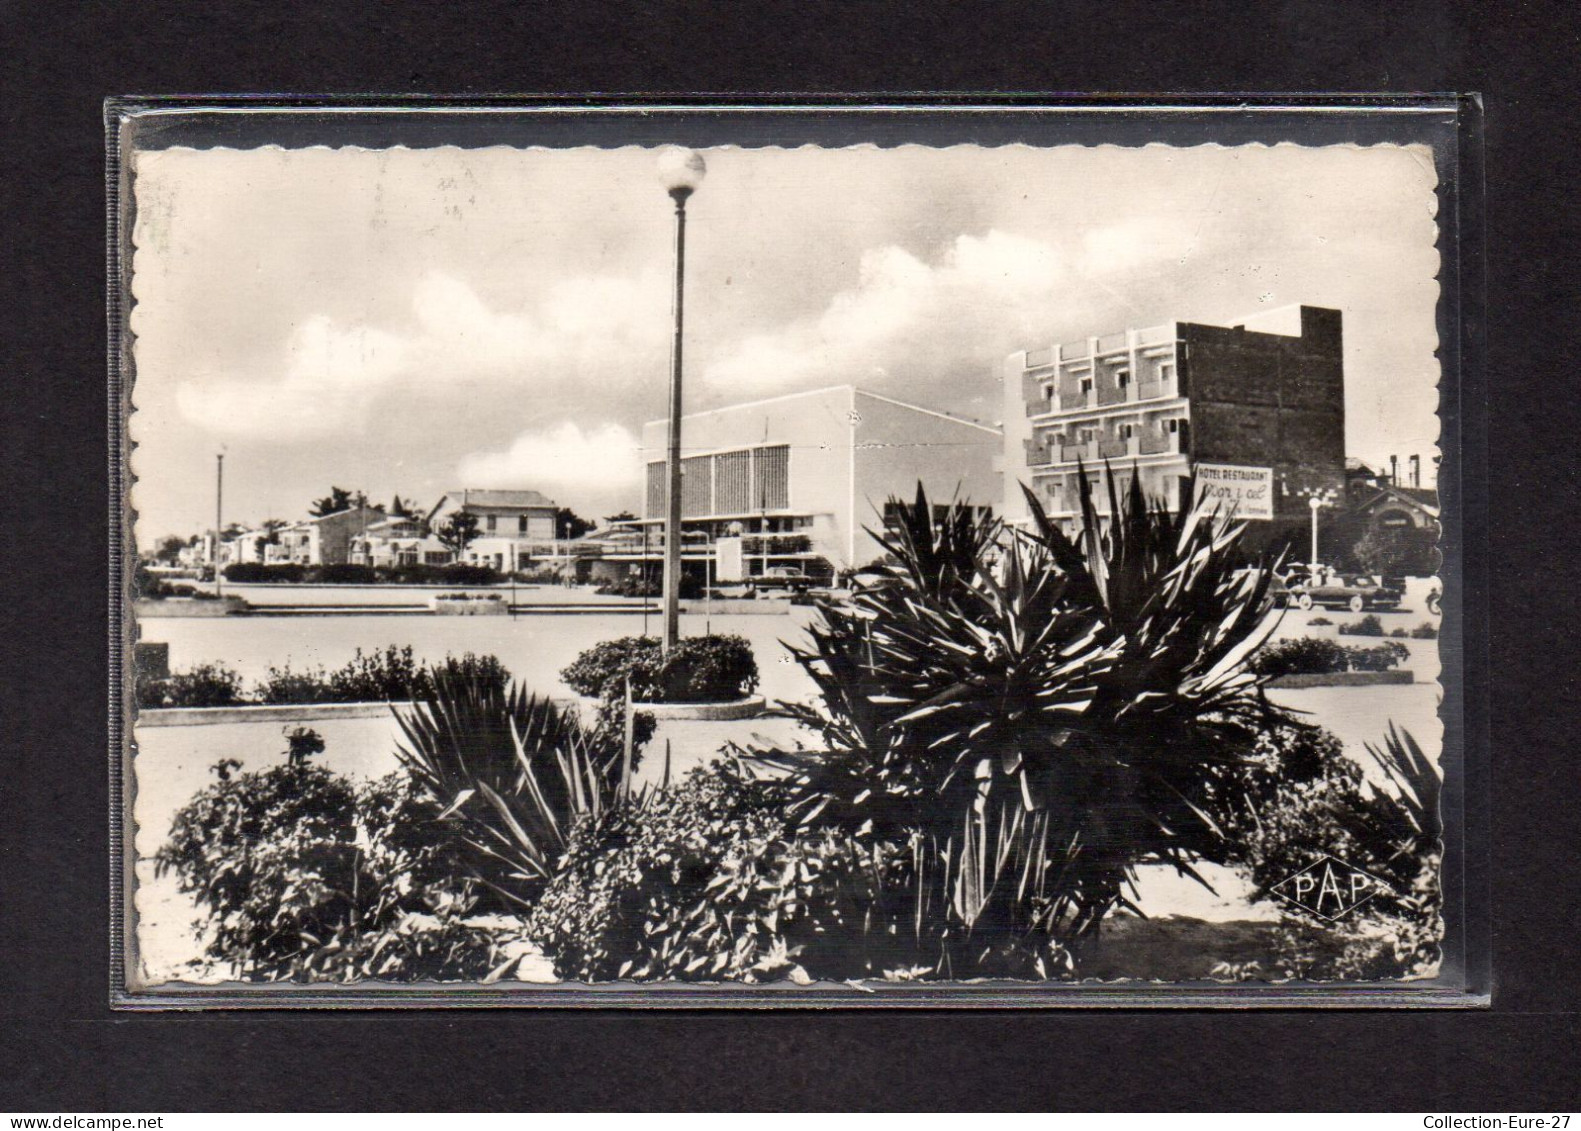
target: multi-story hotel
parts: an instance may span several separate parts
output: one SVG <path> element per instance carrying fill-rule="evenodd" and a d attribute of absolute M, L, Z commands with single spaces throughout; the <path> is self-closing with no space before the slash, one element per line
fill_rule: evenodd
<path fill-rule="evenodd" d="M 1122 489 L 1137 474 L 1147 495 L 1177 508 L 1184 504 L 1194 468 L 1206 482 L 1249 484 L 1241 514 L 1262 534 L 1277 537 L 1310 520 L 1309 498 L 1329 492 L 1341 500 L 1345 484 L 1344 389 L 1341 314 L 1335 310 L 1303 306 L 1274 310 L 1230 327 L 1181 322 L 1119 332 L 1013 353 L 1004 362 L 1005 515 L 1014 522 L 1028 516 L 1021 485 L 1031 486 L 1044 509 L 1073 533 L 1079 511 L 1079 465 L 1096 486 L 1100 512 L 1107 510 L 1106 465 Z"/>
<path fill-rule="evenodd" d="M 869 530 L 884 523 L 884 505 L 892 496 L 911 500 L 919 481 L 940 506 L 957 498 L 990 508 L 1002 496 L 1000 429 L 847 386 L 841 386 L 730 406 L 683 417 L 682 503 L 685 568 L 718 581 L 747 580 L 775 567 L 791 567 L 813 577 L 867 565 L 882 555 Z M 603 551 L 605 565 L 659 561 L 662 551 L 666 480 L 666 421 L 661 419 L 644 426 L 647 481 L 643 519 L 623 531 L 624 552 L 610 544 Z"/>

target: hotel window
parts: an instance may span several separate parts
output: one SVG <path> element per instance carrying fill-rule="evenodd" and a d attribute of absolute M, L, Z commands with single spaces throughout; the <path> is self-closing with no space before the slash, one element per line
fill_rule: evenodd
<path fill-rule="evenodd" d="M 1123 423 L 1118 426 L 1118 438 L 1123 442 L 1128 441 L 1135 435 L 1135 425 L 1127 423 Z"/>
<path fill-rule="evenodd" d="M 1080 391 L 1083 396 L 1090 394 L 1093 388 L 1093 382 L 1092 377 L 1088 376 L 1080 378 Z"/>
<path fill-rule="evenodd" d="M 524 535 L 528 533 L 529 527 L 529 520 L 527 515 L 520 515 L 518 518 L 518 534 Z"/>
<path fill-rule="evenodd" d="M 1164 423 L 1164 427 L 1166 432 L 1171 435 L 1178 434 L 1180 422 L 1179 418 L 1169 418 Z"/>
<path fill-rule="evenodd" d="M 1126 367 L 1121 367 L 1116 370 L 1115 377 L 1116 387 L 1121 390 L 1125 390 L 1130 384 L 1130 369 Z"/>
<path fill-rule="evenodd" d="M 1055 385 L 1051 382 L 1042 385 L 1042 395 L 1044 400 L 1051 401 L 1054 399 L 1055 391 Z"/>
<path fill-rule="evenodd" d="M 1167 383 L 1173 380 L 1175 376 L 1175 363 L 1172 361 L 1164 361 L 1159 363 L 1158 370 L 1158 380 L 1162 383 Z"/>
<path fill-rule="evenodd" d="M 486 517 L 486 528 L 489 533 L 495 533 L 497 529 L 497 516 L 491 515 Z"/>

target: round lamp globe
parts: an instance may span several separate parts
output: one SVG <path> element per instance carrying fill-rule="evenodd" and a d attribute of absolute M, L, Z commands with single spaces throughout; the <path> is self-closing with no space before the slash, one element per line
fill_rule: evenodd
<path fill-rule="evenodd" d="M 659 151 L 656 163 L 656 171 L 661 182 L 671 195 L 680 198 L 690 195 L 701 183 L 706 173 L 706 165 L 701 154 L 689 149 L 668 145 Z"/>

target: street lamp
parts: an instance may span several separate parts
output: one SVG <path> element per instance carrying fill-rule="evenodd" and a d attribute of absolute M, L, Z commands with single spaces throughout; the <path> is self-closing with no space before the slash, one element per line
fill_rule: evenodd
<path fill-rule="evenodd" d="M 672 349 L 668 428 L 666 513 L 663 582 L 663 616 L 662 649 L 667 655 L 679 638 L 679 587 L 682 564 L 681 511 L 681 433 L 684 282 L 686 202 L 703 180 L 707 169 L 702 156 L 694 151 L 677 147 L 666 147 L 658 154 L 657 171 L 661 182 L 675 203 L 676 228 L 675 235 L 674 333 Z"/>
<path fill-rule="evenodd" d="M 1311 515 L 1311 546 L 1310 569 L 1315 575 L 1318 565 L 1319 551 L 1318 534 L 1320 509 L 1334 505 L 1336 496 L 1332 489 L 1318 491 L 1310 490 L 1301 492 L 1307 497 Z"/>

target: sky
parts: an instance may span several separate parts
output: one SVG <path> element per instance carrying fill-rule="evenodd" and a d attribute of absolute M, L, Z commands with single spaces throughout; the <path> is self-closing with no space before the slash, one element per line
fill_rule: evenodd
<path fill-rule="evenodd" d="M 224 452 L 226 523 L 298 518 L 332 485 L 431 504 L 452 487 L 532 487 L 591 518 L 640 507 L 640 424 L 665 415 L 672 325 L 673 213 L 650 149 L 268 149 L 149 150 L 135 154 L 133 466 L 139 541 L 213 526 L 215 454 Z M 707 177 L 688 205 L 685 364 L 686 411 L 844 383 L 992 424 L 1002 415 L 998 367 L 1009 352 L 1175 320 L 1228 324 L 1294 302 L 1344 311 L 1348 452 L 1376 466 L 1417 453 L 1430 468 L 1437 438 L 1435 175 L 1426 150 L 1400 147 L 1153 147 L 704 149 Z"/>

